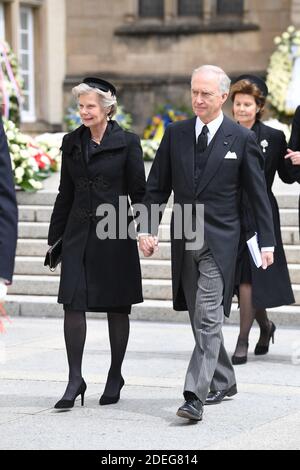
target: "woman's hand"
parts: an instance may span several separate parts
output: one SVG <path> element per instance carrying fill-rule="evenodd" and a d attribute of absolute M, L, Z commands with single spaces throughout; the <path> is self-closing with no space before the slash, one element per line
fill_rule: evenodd
<path fill-rule="evenodd" d="M 158 238 L 150 235 L 140 235 L 139 238 L 139 248 L 141 252 L 142 250 L 144 257 L 148 257 L 152 256 L 155 250 L 155 249 L 158 245 Z"/>
<path fill-rule="evenodd" d="M 285 159 L 290 159 L 292 164 L 296 166 L 296 165 L 300 165 L 300 151 L 294 151 L 290 149 L 288 149 L 288 153 L 285 157 Z"/>

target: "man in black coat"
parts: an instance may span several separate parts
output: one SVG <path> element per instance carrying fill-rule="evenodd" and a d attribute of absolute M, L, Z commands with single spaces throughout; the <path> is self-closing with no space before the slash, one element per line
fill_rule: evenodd
<path fill-rule="evenodd" d="M 291 137 L 289 144 L 288 154 L 286 157 L 288 161 L 288 167 L 294 181 L 300 182 L 300 105 L 297 109 L 293 120 Z M 300 229 L 300 196 L 299 198 L 299 231 Z"/>
<path fill-rule="evenodd" d="M 189 205 L 195 208 L 199 204 L 204 205 L 204 243 L 201 249 L 193 250 L 189 249 L 184 238 L 178 239 L 174 235 L 174 216 L 171 225 L 173 298 L 175 310 L 189 310 L 190 317 L 196 344 L 187 372 L 184 390 L 185 404 L 178 409 L 177 416 L 193 420 L 202 420 L 203 403 L 211 404 L 220 403 L 225 396 L 232 396 L 237 393 L 235 374 L 223 344 L 222 327 L 224 315 L 229 316 L 232 298 L 236 258 L 240 232 L 240 189 L 245 188 L 252 203 L 258 229 L 258 239 L 262 252 L 262 260 L 264 269 L 273 263 L 274 239 L 272 215 L 263 170 L 263 157 L 252 132 L 236 124 L 223 115 L 222 107 L 228 97 L 230 81 L 224 71 L 215 66 L 204 66 L 194 71 L 192 78 L 192 103 L 196 118 L 172 124 L 167 128 L 149 175 L 145 200 L 150 215 L 150 206 L 166 203 L 173 189 L 175 203 L 180 206 Z M 140 249 L 149 257 L 154 250 L 157 227 L 150 225 L 152 236 L 140 236 Z M 149 225 L 154 223 L 149 214 Z M 198 221 L 193 215 L 193 226 Z"/>
<path fill-rule="evenodd" d="M 5 301 L 6 289 L 6 285 L 11 283 L 13 274 L 15 254 L 17 238 L 17 228 L 18 214 L 10 156 L 1 116 L 0 113 L 0 302 Z"/>

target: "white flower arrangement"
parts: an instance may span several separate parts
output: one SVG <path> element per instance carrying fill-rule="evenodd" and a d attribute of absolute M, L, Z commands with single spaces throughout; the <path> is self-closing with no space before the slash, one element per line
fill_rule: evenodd
<path fill-rule="evenodd" d="M 276 110 L 278 117 L 285 117 L 292 116 L 294 113 L 296 104 L 292 106 L 287 98 L 290 93 L 291 84 L 293 77 L 293 72 L 295 63 L 300 56 L 300 29 L 299 31 L 293 26 L 289 26 L 289 28 L 280 36 L 275 37 L 274 42 L 277 48 L 270 58 L 270 62 L 267 73 L 267 85 L 269 89 L 269 95 L 268 99 L 273 108 Z M 297 77 L 298 83 L 300 89 L 300 83 Z"/>
<path fill-rule="evenodd" d="M 48 176 L 50 171 L 58 171 L 60 164 L 60 152 L 59 147 L 52 145 L 46 141 L 38 141 L 20 132 L 20 131 L 12 121 L 4 120 L 4 128 L 6 135 L 11 158 L 12 168 L 16 185 L 20 188 L 27 191 L 35 191 L 43 188 L 41 181 Z"/>
<path fill-rule="evenodd" d="M 290 140 L 291 131 L 291 127 L 288 125 L 283 123 L 276 119 L 270 119 L 266 121 L 264 121 L 264 124 L 275 129 L 277 129 L 283 131 L 285 135 L 287 142 Z"/>
<path fill-rule="evenodd" d="M 146 161 L 150 161 L 154 160 L 156 153 L 160 144 L 160 142 L 154 139 L 145 139 L 141 140 L 142 149 L 143 149 L 144 160 Z"/>

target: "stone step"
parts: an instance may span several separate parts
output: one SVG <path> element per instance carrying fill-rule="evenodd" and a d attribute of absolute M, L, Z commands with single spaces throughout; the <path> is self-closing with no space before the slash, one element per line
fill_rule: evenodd
<path fill-rule="evenodd" d="M 300 245 L 299 228 L 298 226 L 292 226 L 288 227 L 281 227 L 282 239 L 284 244 L 289 245 Z"/>
<path fill-rule="evenodd" d="M 48 248 L 47 241 L 44 239 L 19 239 L 17 246 L 17 256 L 35 256 L 44 257 Z M 141 259 L 152 260 L 158 260 L 167 261 L 171 259 L 171 244 L 168 242 L 160 242 L 158 248 L 150 259 L 144 257 L 142 253 L 140 253 Z M 284 245 L 287 261 L 290 264 L 300 264 L 300 245 Z"/>
<path fill-rule="evenodd" d="M 63 318 L 63 309 L 62 305 L 57 304 L 57 296 L 52 296 L 8 295 L 5 307 L 9 316 L 40 317 L 40 318 L 49 317 Z M 133 305 L 131 319 L 138 320 L 162 322 L 162 321 L 178 323 L 189 323 L 188 312 L 177 312 L 173 310 L 171 301 L 155 300 L 146 300 L 141 304 Z M 300 306 L 289 306 L 287 307 L 281 307 L 274 309 L 268 309 L 268 314 L 271 320 L 278 325 L 290 327 L 300 327 Z M 239 311 L 236 303 L 233 303 L 230 320 L 226 319 L 226 323 L 235 324 L 239 324 Z M 99 313 L 90 313 L 88 318 L 105 318 L 107 314 Z"/>
<path fill-rule="evenodd" d="M 48 296 L 53 296 L 57 295 L 59 286 L 59 277 L 57 273 L 51 275 L 47 270 L 45 275 L 21 275 L 17 274 L 14 276 L 13 283 L 8 289 L 9 294 Z M 146 299 L 171 300 L 172 296 L 171 287 L 171 280 L 146 280 L 143 280 L 144 295 Z"/>
<path fill-rule="evenodd" d="M 13 284 L 9 287 L 8 291 L 10 295 L 24 295 L 53 296 L 57 295 L 59 284 L 59 275 L 50 275 L 48 274 L 43 276 L 33 275 L 18 275 L 14 275 Z M 171 280 L 163 279 L 143 279 L 143 288 L 144 298 L 148 300 L 172 300 L 172 291 Z M 294 284 L 293 289 L 297 306 L 300 305 L 300 285 Z"/>
<path fill-rule="evenodd" d="M 47 239 L 49 227 L 49 223 L 43 222 L 19 222 L 18 227 L 18 234 L 19 238 L 23 238 L 30 239 L 28 238 L 37 239 Z"/>
<path fill-rule="evenodd" d="M 17 245 L 17 256 L 36 256 L 41 257 L 45 256 L 46 252 L 48 248 L 47 239 L 41 239 L 19 238 Z M 171 244 L 168 242 L 160 242 L 158 249 L 151 258 L 151 260 L 171 260 Z M 144 259 L 143 255 L 144 254 L 140 253 L 141 259 Z"/>
<path fill-rule="evenodd" d="M 51 205 L 51 198 L 49 195 L 49 201 L 47 205 L 45 203 L 37 205 L 33 204 L 27 204 L 19 205 L 19 222 L 50 222 L 50 218 L 53 210 L 53 205 Z M 280 207 L 280 213 L 281 223 L 282 227 L 289 226 L 298 226 L 298 202 L 296 197 L 295 202 L 292 206 L 284 207 L 288 205 L 287 203 Z M 172 207 L 167 207 L 164 212 L 161 223 L 161 225 L 169 225 L 171 220 L 172 212 Z M 289 200 L 291 198 L 286 198 Z M 285 198 L 282 199 L 285 201 Z"/>
<path fill-rule="evenodd" d="M 50 276 L 47 271 L 44 276 L 24 275 L 14 275 L 13 281 L 12 285 L 8 287 L 8 294 L 27 295 L 50 296 L 56 296 L 58 292 L 59 282 L 59 276 Z"/>
<path fill-rule="evenodd" d="M 49 205 L 36 205 L 38 206 L 30 205 L 26 206 L 22 205 L 19 208 L 19 238 L 46 238 L 48 232 L 49 224 L 53 208 Z M 281 209 L 280 212 L 282 232 L 284 241 L 284 243 L 294 243 L 295 241 L 299 241 L 299 233 L 298 222 L 299 218 L 297 209 Z M 172 208 L 167 208 L 164 213 L 159 230 L 159 236 L 161 241 L 170 241 L 170 224 L 172 212 Z"/>
<path fill-rule="evenodd" d="M 32 256 L 16 256 L 14 274 L 17 275 L 42 276 L 58 276 L 60 273 L 60 266 L 58 266 L 55 272 L 51 272 L 48 267 L 44 267 L 44 257 Z M 143 259 L 141 261 L 142 275 L 143 279 L 156 279 L 171 280 L 171 262 L 167 260 L 161 260 Z M 289 264 L 289 269 L 290 277 L 293 284 L 300 284 L 300 264 Z"/>
<path fill-rule="evenodd" d="M 53 206 L 44 206 L 30 205 L 24 206 L 20 205 L 19 207 L 18 205 L 19 213 L 19 222 L 50 222 L 51 215 L 53 211 Z"/>
<path fill-rule="evenodd" d="M 291 283 L 295 285 L 298 284 L 300 285 L 300 264 L 290 264 L 288 265 L 291 282 Z"/>
<path fill-rule="evenodd" d="M 15 262 L 15 266 L 14 273 L 18 275 L 47 275 L 56 276 L 60 274 L 60 265 L 53 274 L 49 269 L 50 268 L 44 266 L 44 257 L 32 256 L 17 256 Z M 141 260 L 142 275 L 144 279 L 171 279 L 171 262 L 162 260 L 147 260 Z"/>
<path fill-rule="evenodd" d="M 57 295 L 59 286 L 59 275 L 49 275 L 48 270 L 45 275 L 21 275 L 17 274 L 14 276 L 13 283 L 8 289 L 9 294 L 25 295 L 52 296 Z M 172 298 L 171 280 L 147 280 L 143 280 L 143 286 L 144 296 L 146 299 L 165 300 L 171 300 Z"/>
<path fill-rule="evenodd" d="M 282 209 L 297 209 L 298 207 L 299 198 L 298 194 L 276 194 L 275 196 L 279 206 Z"/>
<path fill-rule="evenodd" d="M 19 222 L 18 228 L 19 234 L 19 239 L 47 239 L 49 227 L 49 222 Z M 297 226 L 292 226 L 290 227 L 283 227 L 282 230 L 283 243 L 289 245 L 300 243 L 299 234 L 299 230 Z M 159 228 L 159 237 L 160 243 L 165 242 L 170 242 L 170 227 L 167 225 L 161 225 Z M 42 214 L 39 218 L 43 218 Z"/>
<path fill-rule="evenodd" d="M 299 221 L 298 208 L 283 208 L 281 209 L 280 210 L 280 216 L 281 226 L 284 227 L 293 226 L 297 226 Z M 171 220 L 172 210 L 171 208 L 166 208 L 161 223 L 163 225 L 169 225 Z"/>
<path fill-rule="evenodd" d="M 57 191 L 41 190 L 42 191 L 32 192 L 18 191 L 16 192 L 18 205 L 28 205 L 33 206 L 31 205 L 46 206 L 53 206 L 55 202 L 57 195 Z"/>
<path fill-rule="evenodd" d="M 51 277 L 60 275 L 60 264 L 54 272 L 51 272 L 49 268 L 44 266 L 44 261 L 45 257 L 33 256 L 16 256 L 15 263 L 14 274 L 17 275 L 41 276 L 51 276 Z"/>
<path fill-rule="evenodd" d="M 17 191 L 17 201 L 19 205 L 49 205 L 53 206 L 57 196 L 57 190 L 41 190 L 41 191 L 30 193 L 22 191 Z M 283 209 L 298 209 L 298 202 L 299 198 L 298 194 L 279 193 L 275 195 L 279 206 Z M 174 199 L 172 194 L 169 199 L 167 203 L 167 207 L 170 208 L 173 206 Z"/>
<path fill-rule="evenodd" d="M 299 218 L 298 209 L 280 209 L 280 222 L 282 227 L 289 226 L 297 226 L 299 221 Z"/>
<path fill-rule="evenodd" d="M 285 245 L 284 248 L 286 256 L 287 262 L 289 264 L 299 264 L 300 262 L 300 246 L 298 245 Z"/>
<path fill-rule="evenodd" d="M 44 257 L 48 248 L 47 240 L 43 239 L 23 239 L 19 238 L 18 240 L 16 254 L 18 256 L 26 256 L 33 257 L 37 256 L 40 257 Z"/>

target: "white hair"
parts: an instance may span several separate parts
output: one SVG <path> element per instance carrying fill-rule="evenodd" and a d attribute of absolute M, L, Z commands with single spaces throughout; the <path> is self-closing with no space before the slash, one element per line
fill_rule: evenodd
<path fill-rule="evenodd" d="M 117 101 L 116 97 L 112 95 L 110 91 L 106 92 L 103 91 L 98 88 L 91 87 L 85 83 L 81 83 L 72 89 L 72 93 L 75 98 L 78 102 L 80 96 L 88 94 L 94 91 L 99 97 L 100 105 L 105 109 L 109 109 L 107 114 L 110 119 L 116 114 L 117 110 Z"/>
<path fill-rule="evenodd" d="M 223 95 L 225 93 L 229 93 L 230 89 L 231 81 L 227 74 L 224 71 L 224 70 L 219 67 L 212 65 L 204 65 L 197 68 L 193 71 L 192 78 L 192 80 L 194 76 L 199 73 L 206 72 L 215 74 L 219 79 L 219 85 L 220 91 Z"/>

